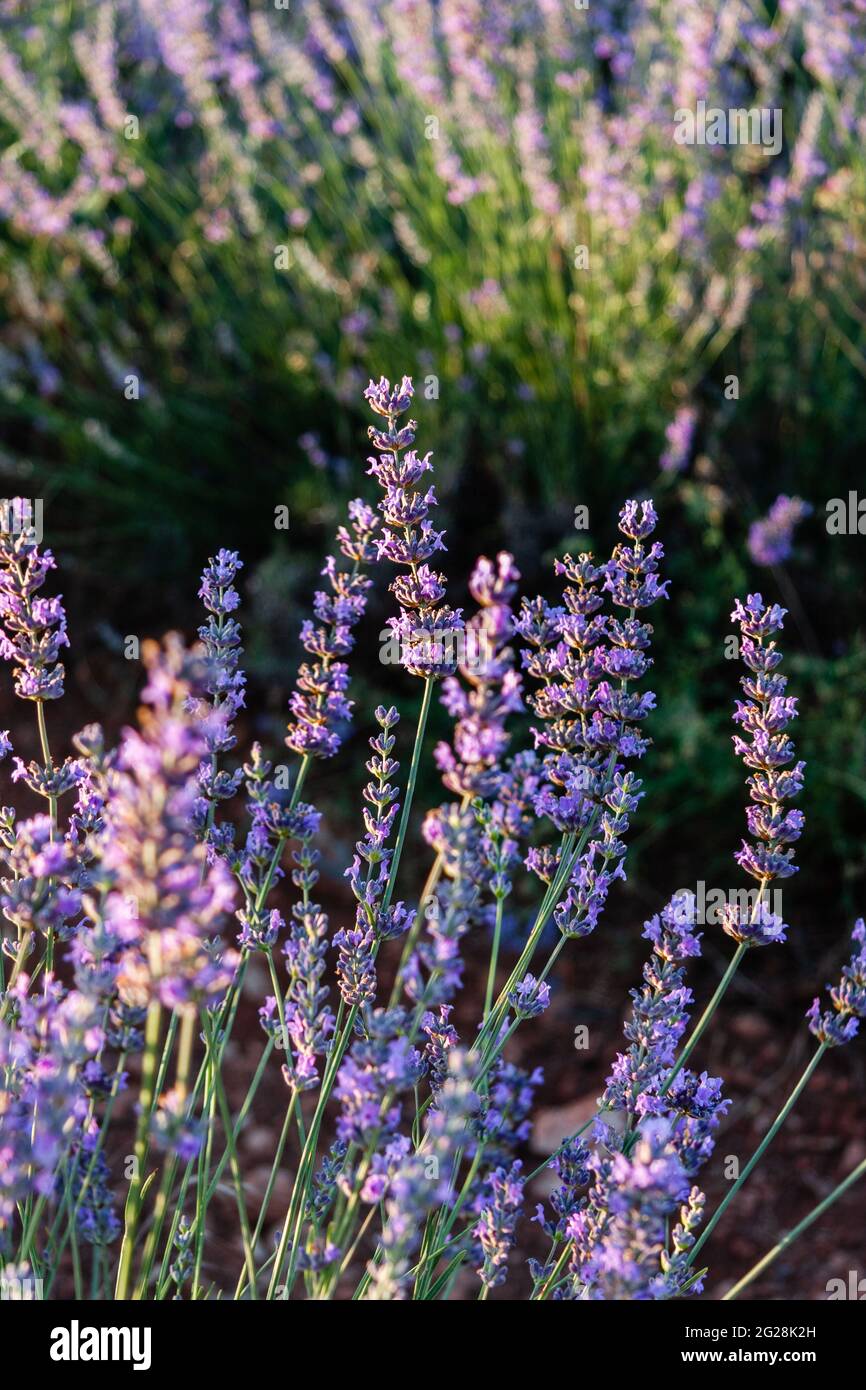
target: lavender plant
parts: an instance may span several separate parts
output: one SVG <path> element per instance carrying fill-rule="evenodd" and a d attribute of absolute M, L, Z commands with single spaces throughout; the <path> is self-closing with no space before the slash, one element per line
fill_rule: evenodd
<path fill-rule="evenodd" d="M 721 1079 L 689 1065 L 737 972 L 753 948 L 783 942 L 789 929 L 770 906 L 770 885 L 791 875 L 804 816 L 786 804 L 802 789 L 804 768 L 786 731 L 796 712 L 776 642 L 786 611 L 754 594 L 734 606 L 744 667 L 734 748 L 749 770 L 748 836 L 734 859 L 758 887 L 721 915 L 736 948 L 717 989 L 690 1032 L 695 999 L 686 971 L 702 949 L 695 894 L 678 893 L 643 926 L 650 953 L 594 1118 L 546 1161 L 558 1182 L 535 1216 L 548 1252 L 515 1271 L 534 1173 L 525 1172 L 525 1145 L 543 1072 L 522 1067 L 511 1042 L 517 1031 L 537 1037 L 557 988 L 556 961 L 602 924 L 608 898 L 626 874 L 628 831 L 644 795 L 632 766 L 649 753 L 654 695 L 640 685 L 652 665 L 649 608 L 668 594 L 653 502 L 626 501 L 610 559 L 580 553 L 557 562 L 563 601 L 515 600 L 520 576 L 509 553 L 478 560 L 469 583 L 478 611 L 468 619 L 447 603 L 448 577 L 428 564 L 446 545 L 428 516 L 436 494 L 419 486 L 433 464 L 414 450 L 413 381 L 369 383 L 378 509 L 358 498 L 337 538 L 348 568 L 329 557 L 301 638 L 307 654 L 289 701 L 288 747 L 296 760 L 290 787 L 280 784 L 259 743 L 233 768 L 244 734 L 237 554 L 221 549 L 204 570 L 200 592 L 208 617 L 190 649 L 177 633 L 142 648 L 146 676 L 137 723 L 109 750 L 98 726 L 87 726 L 61 765 L 49 753 L 44 705 L 62 695 L 66 621 L 59 598 L 38 596 L 54 564 L 30 530 L 4 531 L 0 545 L 0 641 L 19 697 L 35 704 L 42 758 L 12 773 L 49 811 L 20 821 L 9 807 L 0 812 L 0 911 L 0 1260 L 36 1274 L 53 1292 L 122 1300 L 169 1298 L 432 1300 L 514 1295 L 532 1300 L 679 1299 L 701 1292 L 708 1272 L 697 1256 L 785 1121 L 826 1053 L 852 1040 L 866 1011 L 864 924 L 826 1011 L 817 999 L 807 1018 L 818 1049 L 753 1156 L 708 1220 L 702 1182 L 729 1102 Z M 318 761 L 337 755 L 352 716 L 349 656 L 370 587 L 387 564 L 400 614 L 390 620 L 395 662 L 423 683 L 408 767 L 402 768 L 403 723 L 394 707 L 374 710 L 359 837 L 345 875 L 354 906 L 327 913 L 319 902 L 324 813 L 300 796 Z M 436 856 L 417 900 L 404 862 L 435 689 L 455 728 L 432 752 L 449 799 L 425 814 L 422 841 Z M 264 1076 L 274 1072 L 286 1101 L 264 1188 L 246 1180 L 244 1138 Z M 233 1200 L 240 1268 L 213 1266 L 213 1201 L 227 1189 Z M 230 1044 L 240 1009 L 258 1010 L 261 1052 L 250 1075 Z M 520 944 L 510 970 L 503 965 L 505 904 L 516 915 Z M 463 951 L 467 938 L 489 945 L 488 968 L 473 981 Z M 508 725 L 526 700 L 535 718 L 528 748 Z M 862 1173 L 862 1166 L 786 1239 L 788 1244 Z M 729 1296 L 765 1269 L 773 1251 Z"/>
<path fill-rule="evenodd" d="M 98 0 L 70 16 L 66 29 L 13 3 L 0 44 L 0 110 L 6 154 L 0 167 L 0 218 L 8 232 L 1 254 L 14 314 L 3 331 L 4 371 L 71 444 L 68 467 L 85 490 L 119 442 L 136 457 L 148 438 L 195 440 L 237 496 L 235 459 L 198 420 L 223 420 L 219 402 L 248 360 L 276 374 L 272 421 L 282 441 L 285 392 L 304 409 L 314 390 L 349 403 L 386 350 L 442 382 L 450 401 L 448 436 L 465 448 L 480 410 L 484 436 L 509 451 L 512 468 L 545 448 L 545 477 L 567 479 L 578 440 L 629 467 L 629 448 L 649 432 L 667 470 L 685 467 L 701 417 L 715 410 L 731 345 L 745 364 L 740 413 L 782 390 L 793 408 L 800 388 L 756 344 L 780 340 L 812 378 L 823 425 L 837 421 L 863 370 L 864 167 L 857 132 L 863 117 L 864 16 L 856 0 L 747 0 L 721 23 L 712 0 L 601 0 L 586 7 L 459 0 L 351 0 L 294 7 L 251 6 L 236 0 Z M 695 112 L 700 101 L 710 109 L 777 112 L 771 144 L 676 138 L 678 111 Z M 192 490 L 167 458 L 150 457 L 161 487 L 138 493 L 114 482 L 113 500 L 158 509 Z M 182 348 L 195 415 L 160 389 Z M 340 472 L 330 444 L 305 425 L 297 434 L 314 467 Z M 122 389 L 130 375 L 138 379 L 138 409 L 124 410 Z M 86 402 L 81 422 L 65 401 L 72 382 Z"/>

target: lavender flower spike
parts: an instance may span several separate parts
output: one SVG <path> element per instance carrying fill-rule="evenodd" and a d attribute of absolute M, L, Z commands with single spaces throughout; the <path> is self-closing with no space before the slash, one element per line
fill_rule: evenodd
<path fill-rule="evenodd" d="M 373 510 L 359 498 L 349 504 L 349 525 L 339 527 L 337 538 L 341 553 L 353 561 L 352 569 L 338 569 L 334 556 L 327 556 L 322 572 L 327 578 L 330 591 L 318 590 L 314 596 L 314 615 L 318 624 L 306 620 L 301 627 L 301 643 L 313 660 L 301 664 L 289 705 L 293 716 L 285 741 L 288 747 L 300 755 L 326 759 L 334 756 L 342 744 L 342 729 L 351 717 L 352 702 L 345 697 L 349 682 L 348 664 L 342 660 L 353 648 L 352 628 L 358 624 L 366 606 L 366 597 L 371 581 L 359 571 L 377 556 L 373 536 L 379 522 Z"/>
<path fill-rule="evenodd" d="M 203 735 L 188 713 L 190 697 L 201 693 L 207 669 L 184 649 L 177 635 L 170 636 L 162 650 L 154 643 L 143 644 L 143 655 L 148 673 L 140 730 L 124 730 L 106 821 L 104 862 L 112 883 L 106 906 L 107 920 L 121 947 L 118 993 L 123 1003 L 143 1008 L 155 994 L 170 1008 L 179 1009 L 191 1003 L 212 1003 L 223 995 L 232 979 L 237 956 L 229 950 L 222 955 L 209 939 L 233 904 L 234 882 L 222 859 L 206 860 L 206 848 L 196 838 L 192 815 L 197 793 L 197 774 L 205 747 Z"/>
<path fill-rule="evenodd" d="M 203 571 L 199 595 L 210 616 L 208 622 L 198 629 L 211 665 L 207 685 L 214 714 L 213 726 L 205 731 L 208 749 L 213 753 L 228 751 L 236 745 L 232 729 L 234 718 L 244 704 L 245 675 L 237 668 L 242 651 L 240 644 L 240 628 L 231 615 L 241 602 L 233 582 L 243 565 L 236 552 L 221 549 Z"/>
<path fill-rule="evenodd" d="M 807 1013 L 810 1031 L 824 1046 L 833 1047 L 850 1042 L 858 1034 L 859 1020 L 866 1018 L 866 925 L 861 917 L 856 923 L 852 933 L 852 938 L 857 948 L 847 964 L 843 968 L 839 984 L 829 990 L 833 1011 L 821 1012 L 820 999 L 816 997 Z"/>
<path fill-rule="evenodd" d="M 480 609 L 466 624 L 466 650 L 459 669 L 468 687 L 466 691 L 455 676 L 445 678 L 441 701 L 455 722 L 453 749 L 443 741 L 436 746 L 435 757 L 446 788 L 461 795 L 489 795 L 496 791 L 504 776 L 500 764 L 510 738 L 505 726 L 509 714 L 522 712 L 521 677 L 513 668 L 514 655 L 508 643 L 515 630 L 511 605 L 520 577 L 510 553 L 500 551 L 495 564 L 485 557 L 478 558 L 468 586 Z"/>
<path fill-rule="evenodd" d="M 785 730 L 797 713 L 797 699 L 786 695 L 787 678 L 777 670 L 783 658 L 772 636 L 781 630 L 786 610 L 775 604 L 765 606 L 761 594 L 749 594 L 745 604 L 738 600 L 731 616 L 741 628 L 740 654 L 748 670 L 740 682 L 748 700 L 736 702 L 734 718 L 748 736 L 748 741 L 736 734 L 733 739 L 735 751 L 752 773 L 747 780 L 751 801 L 746 813 L 751 842 L 744 840 L 734 857 L 740 866 L 761 885 L 758 900 L 753 907 L 728 904 L 722 911 L 723 929 L 737 941 L 755 946 L 785 941 L 785 924 L 761 901 L 767 885 L 775 879 L 789 877 L 797 871 L 791 846 L 800 836 L 805 821 L 801 810 L 785 810 L 785 802 L 802 790 L 804 762 L 798 762 L 786 772 L 786 765 L 794 759 L 795 749 Z"/>
<path fill-rule="evenodd" d="M 378 556 L 406 569 L 390 586 L 401 608 L 400 617 L 388 620 L 398 660 L 409 673 L 425 679 L 453 674 L 457 666 L 457 645 L 464 628 L 461 610 L 453 610 L 442 603 L 445 593 L 445 576 L 431 569 L 428 562 L 438 550 L 444 550 L 443 533 L 434 530 L 428 515 L 429 507 L 437 503 L 433 487 L 423 493 L 414 487 L 431 467 L 429 453 L 421 459 L 413 448 L 400 455 L 415 439 L 415 421 L 398 428 L 397 419 L 409 407 L 414 393 L 410 377 L 404 377 L 399 388 L 392 389 L 386 377 L 369 385 L 365 394 L 372 409 L 387 419 L 386 431 L 371 426 L 368 435 L 381 457 L 369 459 L 371 473 L 386 492 L 379 506 L 385 522 L 381 539 L 376 542 Z"/>
<path fill-rule="evenodd" d="M 68 644 L 65 612 L 59 597 L 43 598 L 36 597 L 50 571 L 57 566 L 50 550 L 39 551 L 33 528 L 20 524 L 29 504 L 18 498 L 0 503 L 0 655 L 13 664 L 16 695 L 22 698 L 40 701 L 59 699 L 64 693 L 64 668 L 59 659 L 61 649 Z"/>
<path fill-rule="evenodd" d="M 210 617 L 198 630 L 209 664 L 205 685 L 209 700 L 190 698 L 190 710 L 200 721 L 208 756 L 203 760 L 199 775 L 202 797 L 196 808 L 196 817 L 206 836 L 210 837 L 217 804 L 233 796 L 242 781 L 243 773 L 240 769 L 232 773 L 218 767 L 218 754 L 232 750 L 236 743 L 233 728 L 235 717 L 244 704 L 245 675 L 238 667 L 242 653 L 239 623 L 231 616 L 241 602 L 233 582 L 243 565 L 236 552 L 221 549 L 203 571 L 199 595 Z"/>

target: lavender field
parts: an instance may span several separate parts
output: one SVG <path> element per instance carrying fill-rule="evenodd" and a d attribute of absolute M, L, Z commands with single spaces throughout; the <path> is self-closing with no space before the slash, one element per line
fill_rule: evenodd
<path fill-rule="evenodd" d="M 665 1303 L 684 1326 L 711 1317 L 734 1331 L 753 1305 L 855 1301 L 865 1296 L 866 1097 L 860 1023 L 866 1015 L 866 627 L 863 616 L 866 410 L 866 4 L 861 0 L 527 0 L 98 0 L 60 5 L 0 0 L 0 473 L 0 860 L 0 1302 L 107 1304 L 351 1301 Z M 53 1329 L 52 1361 L 113 1359 L 78 1324 Z"/>

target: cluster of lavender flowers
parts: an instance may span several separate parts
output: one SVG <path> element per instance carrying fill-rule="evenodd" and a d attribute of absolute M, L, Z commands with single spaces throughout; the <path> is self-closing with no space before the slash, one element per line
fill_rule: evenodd
<path fill-rule="evenodd" d="M 228 293 L 200 298 L 198 322 L 218 334 L 225 384 L 231 384 L 237 349 L 268 316 L 249 289 L 261 244 L 278 247 L 294 270 L 277 278 L 291 323 L 286 384 L 300 376 L 341 403 L 354 398 L 388 340 L 424 369 L 432 356 L 464 409 L 473 383 L 496 383 L 523 350 L 523 396 L 556 403 L 566 396 L 585 340 L 600 354 L 593 410 L 603 411 L 611 442 L 622 440 L 619 411 L 662 434 L 659 386 L 673 406 L 662 466 L 676 472 L 687 464 L 696 407 L 677 402 L 682 379 L 707 370 L 753 310 L 794 337 L 806 331 L 786 287 L 791 258 L 806 248 L 804 291 L 818 294 L 853 364 L 862 353 L 856 316 L 866 238 L 849 135 L 865 118 L 861 69 L 866 23 L 857 0 L 786 0 L 781 6 L 745 6 L 738 24 L 719 25 L 712 0 L 634 0 L 626 9 L 607 0 L 587 7 L 471 0 L 336 0 L 330 5 L 249 7 L 238 0 L 113 0 L 80 10 L 61 34 L 39 19 L 6 26 L 0 41 L 1 117 L 10 154 L 0 171 L 0 218 L 11 227 L 12 291 L 19 314 L 4 332 L 4 364 L 15 382 L 62 411 L 69 372 L 80 386 L 139 374 L 144 403 L 152 348 L 132 308 L 153 282 L 134 278 L 154 230 L 217 264 Z M 784 146 L 744 161 L 735 144 L 675 140 L 675 112 L 709 108 L 786 110 Z M 584 270 L 574 257 L 578 226 L 587 245 L 609 248 L 591 266 L 597 292 L 581 304 L 589 332 L 573 333 L 573 307 Z M 56 336 L 49 299 L 76 321 L 82 280 L 89 294 L 88 332 Z M 517 390 L 499 397 L 486 422 L 507 440 L 519 424 Z M 510 229 L 505 255 L 453 256 L 469 220 L 476 249 L 499 247 L 503 226 Z M 317 468 L 329 465 L 317 434 L 305 429 L 300 441 Z M 543 314 L 552 351 L 526 349 Z M 110 292 L 122 275 L 132 287 L 127 308 Z M 157 308 L 184 322 L 182 297 Z M 63 275 L 39 253 L 46 242 L 56 248 Z M 647 242 L 664 244 L 665 254 L 649 260 L 639 252 Z M 565 468 L 564 429 L 551 452 Z M 279 169 L 281 199 L 269 196 L 274 169 Z M 137 139 L 137 126 L 147 112 L 148 140 Z M 346 310 L 346 286 L 359 300 Z M 427 297 L 435 312 L 416 311 Z"/>
<path fill-rule="evenodd" d="M 610 559 L 567 555 L 556 563 L 563 601 L 516 600 L 520 577 L 511 554 L 479 559 L 469 581 L 477 610 L 468 620 L 445 604 L 446 578 L 427 563 L 445 544 L 427 516 L 435 495 L 415 486 L 432 465 L 413 450 L 412 380 L 371 382 L 365 396 L 384 425 L 371 428 L 383 523 L 357 499 L 337 540 L 350 569 L 329 558 L 302 639 L 308 655 L 288 702 L 295 775 L 288 786 L 256 742 L 234 768 L 244 702 L 237 553 L 221 549 L 204 570 L 200 592 L 208 617 L 191 649 L 178 634 L 142 646 L 145 677 L 138 720 L 111 750 L 95 724 L 74 737 L 75 757 L 52 761 L 44 705 L 61 694 L 66 621 L 59 599 L 36 597 L 53 565 L 30 530 L 0 539 L 3 646 L 19 696 L 36 706 L 42 759 L 13 774 L 47 803 L 47 815 L 0 811 L 0 1262 L 48 1271 L 49 1291 L 83 1293 L 85 1271 L 97 1297 L 202 1299 L 213 1193 L 232 1191 L 241 1267 L 216 1280 L 226 1297 L 386 1300 L 499 1297 L 512 1277 L 534 1176 L 524 1166 L 542 1068 L 522 1065 L 560 988 L 554 968 L 561 951 L 600 926 L 610 893 L 625 876 L 626 834 L 644 793 L 630 765 L 647 755 L 654 695 L 639 685 L 651 666 L 648 609 L 667 593 L 652 501 L 626 502 Z M 749 770 L 748 833 L 735 861 L 758 885 L 750 903 L 724 909 L 722 927 L 738 946 L 698 1023 L 686 968 L 701 952 L 695 895 L 678 892 L 643 928 L 651 950 L 588 1136 L 572 1134 L 548 1161 L 559 1182 L 534 1216 L 550 1253 L 530 1261 L 520 1295 L 536 1300 L 677 1299 L 700 1292 L 707 1276 L 696 1256 L 827 1051 L 854 1038 L 866 1010 L 866 930 L 856 923 L 853 954 L 823 1012 L 817 999 L 807 1018 L 819 1047 L 805 1075 L 732 1190 L 708 1220 L 700 1181 L 729 1106 L 721 1079 L 690 1064 L 748 948 L 784 941 L 788 929 L 766 901 L 769 884 L 790 877 L 803 814 L 786 806 L 804 782 L 787 729 L 796 712 L 776 642 L 786 611 L 754 594 L 734 606 L 744 670 L 735 749 Z M 323 812 L 299 795 L 317 759 L 334 756 L 348 735 L 351 639 L 381 561 L 400 567 L 390 587 L 401 609 L 390 625 L 405 669 L 425 682 L 408 772 L 396 756 L 404 725 L 395 708 L 376 708 L 363 789 L 363 829 L 345 874 L 352 901 L 327 913 L 314 897 L 321 879 Z M 441 679 L 441 702 L 455 728 L 433 751 L 449 799 L 426 813 L 423 840 L 436 855 L 418 899 L 397 896 L 434 682 Z M 267 1180 L 254 1190 L 243 1174 L 244 1136 L 262 1081 L 276 1065 L 285 1107 Z M 231 1045 L 236 1019 L 250 993 L 257 999 L 260 1049 L 245 1088 L 225 1079 L 249 1059 Z M 469 1025 L 466 939 L 489 947 L 483 1004 Z M 112 1134 L 134 1127 L 135 1168 L 123 1204 Z M 532 747 L 520 746 L 525 680 L 531 681 Z M 514 962 L 504 962 L 506 903 L 521 943 Z M 278 1208 L 279 1178 L 287 1162 L 294 1180 Z M 77 798 L 64 818 L 60 796 L 74 788 Z M 82 1271 L 81 1242 L 92 1248 L 90 1270 Z M 555 946 L 538 960 L 551 921 Z"/>

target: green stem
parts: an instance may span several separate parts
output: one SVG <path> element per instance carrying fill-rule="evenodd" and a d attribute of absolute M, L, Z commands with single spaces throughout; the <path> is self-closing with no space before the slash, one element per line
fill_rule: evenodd
<path fill-rule="evenodd" d="M 496 903 L 496 914 L 493 941 L 489 966 L 484 1008 L 483 1021 L 487 1020 L 492 1007 L 496 972 L 500 946 L 504 906 L 504 898 L 499 894 Z"/>
<path fill-rule="evenodd" d="M 544 1284 L 539 1290 L 537 1295 L 533 1292 L 530 1301 L 545 1301 L 548 1294 L 556 1285 L 568 1259 L 572 1242 L 568 1240 L 556 1264 Z"/>
<path fill-rule="evenodd" d="M 776 1258 L 791 1246 L 802 1233 L 806 1230 L 855 1183 L 866 1174 L 866 1159 L 864 1159 L 844 1180 L 795 1227 L 733 1286 L 723 1297 L 722 1301 L 732 1301 L 777 1259 Z"/>
<path fill-rule="evenodd" d="M 270 1204 L 280 1165 L 287 1141 L 298 1098 L 297 1089 L 293 1087 L 264 1195 L 252 1237 L 251 1243 L 254 1252 L 258 1244 Z M 239 1300 L 246 1286 L 248 1272 L 245 1268 L 240 1274 L 235 1293 L 235 1300 Z"/>
<path fill-rule="evenodd" d="M 434 680 L 431 676 L 425 680 L 423 696 L 419 713 L 414 746 L 402 811 L 388 881 L 382 902 L 382 909 L 386 910 L 390 905 L 396 883 L 399 865 L 408 828 L 409 819 L 416 785 L 427 721 L 431 704 Z"/>
<path fill-rule="evenodd" d="M 356 1006 L 349 1010 L 345 1028 L 341 1031 L 344 1006 L 341 1000 L 334 1034 L 338 1038 L 326 1069 L 317 1105 L 302 1152 L 294 1188 L 289 1203 L 266 1297 L 269 1301 L 274 1298 L 281 1279 L 286 1250 L 294 1234 L 293 1222 L 299 1224 L 305 1202 L 310 1173 L 315 1159 L 317 1140 L 322 1118 L 342 1057 L 348 1045 L 357 1012 Z M 292 1253 L 293 1265 L 296 1255 L 296 1251 L 293 1245 Z"/>
<path fill-rule="evenodd" d="M 329 1065 L 324 1076 L 318 1102 L 303 1149 L 297 1175 L 270 1280 L 267 1297 L 272 1300 L 280 1283 L 287 1247 L 292 1245 L 284 1297 L 288 1297 L 294 1278 L 298 1252 L 298 1244 L 310 1179 L 315 1161 L 319 1130 L 340 1063 L 348 1047 L 357 1014 L 357 1007 L 351 1007 L 341 1032 L 339 1013 L 334 1035 L 335 1041 Z M 388 881 L 382 901 L 382 908 L 387 909 L 393 895 L 415 791 L 434 684 L 433 677 L 428 677 L 425 681 L 406 789 Z"/>
<path fill-rule="evenodd" d="M 135 1295 L 136 1301 L 145 1298 L 152 1268 L 174 1180 L 176 1165 L 172 1157 L 166 1155 L 163 1165 L 163 1176 L 154 1206 L 153 1221 L 145 1245 Z M 180 1029 L 180 1042 L 176 1075 L 176 1084 L 179 1098 L 182 1102 L 188 1095 L 195 1030 L 196 1012 L 188 1006 L 183 1013 Z M 165 1066 L 161 1071 L 161 1076 L 157 1086 L 157 1094 L 160 1093 L 168 1063 L 168 1048 L 164 1055 Z M 172 1024 L 176 1023 L 177 1015 L 173 1013 Z"/>
<path fill-rule="evenodd" d="M 431 868 L 421 894 L 417 911 L 411 927 L 406 934 L 400 959 L 395 976 L 394 982 L 388 1008 L 396 1007 L 401 994 L 403 973 L 416 945 L 424 919 L 425 906 L 438 883 L 441 876 L 444 860 L 442 855 L 438 854 Z"/>
<path fill-rule="evenodd" d="M 53 763 L 48 740 L 43 700 L 37 699 L 36 704 L 38 729 L 41 749 L 45 770 L 50 774 L 53 770 Z M 51 837 L 53 841 L 57 828 L 57 797 L 53 795 L 48 797 L 52 828 Z"/>
<path fill-rule="evenodd" d="M 119 1055 L 106 1106 L 99 1128 L 99 1133 L 77 1196 L 70 1209 L 71 1186 L 67 1183 L 67 1190 L 48 1237 L 48 1244 L 53 1252 L 52 1258 L 53 1272 L 44 1296 L 49 1299 L 60 1260 L 81 1206 L 87 1194 L 107 1133 L 115 1103 L 119 1092 L 119 1083 L 127 1055 L 123 1050 Z M 67 1224 L 59 1245 L 55 1246 L 65 1214 L 67 1218 Z M 30 1259 L 28 1247 L 22 1249 L 21 1259 Z"/>
<path fill-rule="evenodd" d="M 255 1265 L 248 1217 L 244 1196 L 242 1176 L 235 1143 L 231 1116 L 219 1067 L 215 1066 L 213 1073 L 219 1107 L 229 1153 L 229 1161 L 233 1179 L 248 1277 L 250 1282 L 250 1295 L 253 1302 L 257 1298 Z M 209 1038 L 209 1045 L 214 1041 Z"/>
<path fill-rule="evenodd" d="M 717 988 L 694 1030 L 689 1040 L 662 1087 L 661 1094 L 666 1094 L 677 1075 L 685 1065 L 712 1019 L 738 968 L 748 947 L 747 943 L 740 942 Z"/>
<path fill-rule="evenodd" d="M 128 1299 L 135 1241 L 140 1213 L 143 1173 L 148 1147 L 148 1129 L 154 1095 L 154 1085 L 156 1074 L 156 1062 L 162 1013 L 160 1001 L 154 998 L 149 1004 L 146 1023 L 145 1043 L 139 1104 L 139 1113 L 134 1153 L 135 1165 L 125 1209 L 125 1227 L 119 1261 L 115 1295 L 117 1302 Z"/>
<path fill-rule="evenodd" d="M 728 1193 L 718 1207 L 690 1252 L 686 1263 L 691 1264 L 709 1237 L 716 1225 L 771 1143 L 791 1112 L 800 1096 L 807 1085 L 827 1049 L 827 1043 L 821 1043 L 766 1135 Z"/>

